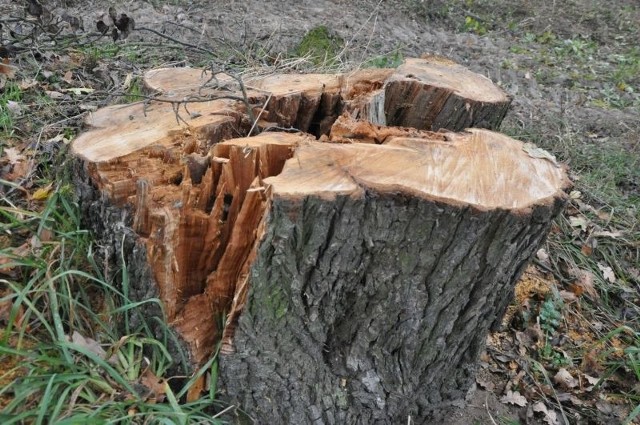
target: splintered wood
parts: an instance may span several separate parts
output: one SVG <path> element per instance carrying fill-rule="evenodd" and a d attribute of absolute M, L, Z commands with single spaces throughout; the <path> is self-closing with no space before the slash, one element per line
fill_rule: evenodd
<path fill-rule="evenodd" d="M 102 211 L 103 216 L 87 219 L 100 236 L 119 232 L 111 221 L 121 213 L 130 252 L 123 253 L 151 283 L 139 293 L 159 295 L 168 321 L 187 348 L 192 366 L 202 365 L 222 342 L 221 377 L 228 397 L 268 420 L 286 418 L 286 423 L 304 423 L 311 419 L 293 413 L 336 391 L 318 386 L 316 395 L 297 389 L 296 371 L 312 366 L 290 364 L 287 354 L 301 360 L 325 356 L 325 366 L 310 380 L 325 383 L 343 381 L 355 400 L 367 391 L 389 398 L 381 416 L 367 416 L 336 399 L 323 408 L 328 421 L 396 420 L 402 417 L 400 406 L 370 381 L 394 379 L 373 357 L 388 351 L 419 386 L 426 369 L 433 371 L 433 394 L 413 401 L 425 413 L 429 405 L 458 395 L 430 353 L 405 364 L 407 351 L 397 347 L 377 351 L 380 340 L 359 340 L 364 331 L 346 330 L 342 337 L 330 333 L 347 325 L 373 324 L 380 313 L 373 307 L 355 308 L 359 286 L 379 281 L 395 289 L 368 289 L 360 295 L 404 312 L 405 305 L 418 302 L 412 330 L 421 347 L 437 347 L 451 330 L 444 326 L 422 334 L 416 330 L 433 326 L 433 318 L 453 313 L 477 315 L 477 331 L 452 347 L 439 347 L 455 353 L 455 359 L 440 359 L 466 371 L 456 382 L 465 387 L 490 326 L 502 315 L 517 277 L 564 203 L 570 183 L 563 168 L 547 157 L 531 154 L 531 146 L 491 131 L 499 126 L 511 100 L 489 80 L 440 58 L 410 59 L 396 70 L 373 69 L 335 75 L 275 75 L 238 79 L 187 68 L 150 70 L 144 82 L 156 100 L 100 109 L 87 120 L 89 130 L 74 141 L 73 148 L 90 186 L 102 195 L 80 194 L 87 211 Z M 435 293 L 455 293 L 446 313 L 430 313 L 443 307 L 437 297 L 413 298 L 412 292 L 439 288 Z M 418 238 L 407 230 L 381 237 L 390 228 L 410 220 Z M 341 276 L 328 294 L 314 298 L 315 290 L 336 277 Z M 291 401 L 275 408 L 269 401 L 284 391 L 291 392 Z M 398 256 L 398 270 L 379 271 L 374 264 L 391 260 Z M 279 382 L 268 379 L 275 369 L 289 370 Z M 316 354 L 333 348 L 342 354 L 329 361 L 331 354 Z M 416 252 L 406 259 L 398 250 L 403 247 Z M 300 344 L 286 347 L 287 332 Z M 436 262 L 449 258 L 452 269 Z M 338 254 L 340 247 L 352 244 L 348 251 Z M 417 271 L 404 275 L 409 263 Z M 406 205 L 416 207 L 414 217 Z"/>

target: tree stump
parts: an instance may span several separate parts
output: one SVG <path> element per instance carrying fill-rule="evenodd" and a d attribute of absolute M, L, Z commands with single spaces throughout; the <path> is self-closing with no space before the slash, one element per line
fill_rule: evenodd
<path fill-rule="evenodd" d="M 88 119 L 89 130 L 74 141 L 73 150 L 79 161 L 78 188 L 87 221 L 108 248 L 112 259 L 125 258 L 135 299 L 157 296 L 163 301 L 166 318 L 186 349 L 191 366 L 203 364 L 222 343 L 219 366 L 221 398 L 240 405 L 259 423 L 405 423 L 410 415 L 417 424 L 426 421 L 434 411 L 464 398 L 473 381 L 475 366 L 490 328 L 500 320 L 511 298 L 514 285 L 564 205 L 570 183 L 563 168 L 545 151 L 486 129 L 461 130 L 470 125 L 496 130 L 511 100 L 487 80 L 452 63 L 433 59 L 410 59 L 397 70 L 363 70 L 341 75 L 277 75 L 240 79 L 189 69 L 150 70 L 144 82 L 156 95 L 153 101 L 103 108 Z M 161 315 L 150 307 L 145 316 Z M 436 133 L 424 129 L 447 129 Z"/>

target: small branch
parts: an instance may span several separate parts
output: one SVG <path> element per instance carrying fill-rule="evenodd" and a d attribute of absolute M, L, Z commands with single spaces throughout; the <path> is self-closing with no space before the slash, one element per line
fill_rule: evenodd
<path fill-rule="evenodd" d="M 253 123 L 253 124 L 249 132 L 249 136 L 252 134 L 254 129 L 258 122 L 258 121 L 265 110 L 271 99 L 272 95 L 273 94 L 269 93 L 269 96 L 265 102 L 261 110 Z"/>
<path fill-rule="evenodd" d="M 192 48 L 211 55 L 212 56 L 217 56 L 214 52 L 208 49 L 186 42 L 177 39 L 150 28 L 140 27 L 133 30 L 142 31 L 147 31 L 152 33 L 160 37 L 181 45 L 187 47 Z"/>

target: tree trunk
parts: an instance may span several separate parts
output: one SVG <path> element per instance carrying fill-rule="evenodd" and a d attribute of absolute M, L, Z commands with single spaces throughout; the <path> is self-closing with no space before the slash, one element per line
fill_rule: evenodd
<path fill-rule="evenodd" d="M 463 399 L 473 380 L 475 366 L 491 326 L 500 320 L 511 298 L 514 284 L 564 204 L 569 183 L 564 170 L 544 151 L 486 129 L 435 133 L 422 129 L 445 128 L 458 131 L 469 125 L 497 128 L 511 100 L 487 80 L 445 60 L 408 60 L 399 70 L 364 70 L 342 75 L 275 75 L 241 80 L 190 69 L 162 69 L 148 72 L 145 82 L 157 95 L 152 102 L 104 108 L 90 118 L 91 130 L 74 140 L 73 149 L 79 160 L 79 194 L 91 226 L 111 249 L 109 255 L 127 260 L 135 299 L 158 296 L 163 302 L 167 320 L 180 338 L 171 351 L 177 355 L 185 345 L 191 367 L 204 363 L 222 342 L 219 366 L 221 397 L 238 403 L 260 423 L 381 423 L 424 422 L 442 407 Z M 145 316 L 160 315 L 158 307 L 150 307 Z"/>

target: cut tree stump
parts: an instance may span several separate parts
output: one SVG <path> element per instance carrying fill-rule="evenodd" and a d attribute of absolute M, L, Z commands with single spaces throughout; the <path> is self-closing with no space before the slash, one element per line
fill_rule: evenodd
<path fill-rule="evenodd" d="M 186 68 L 150 70 L 144 80 L 155 100 L 103 108 L 88 118 L 89 130 L 74 141 L 72 150 L 78 159 L 78 190 L 86 221 L 105 245 L 108 265 L 126 260 L 133 299 L 161 298 L 166 319 L 179 338 L 171 349 L 176 358 L 185 347 L 191 369 L 205 363 L 221 343 L 219 362 L 220 398 L 239 405 L 260 423 L 319 424 L 368 423 L 424 423 L 440 409 L 463 399 L 473 382 L 476 364 L 490 329 L 499 322 L 512 297 L 514 285 L 564 205 L 570 183 L 563 168 L 547 152 L 495 132 L 511 100 L 486 79 L 444 59 L 410 59 L 397 70 L 364 70 L 338 75 L 273 75 L 240 79 Z M 142 317 L 162 317 L 159 308 L 149 305 Z"/>

